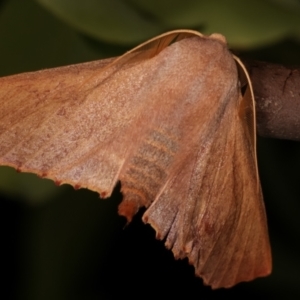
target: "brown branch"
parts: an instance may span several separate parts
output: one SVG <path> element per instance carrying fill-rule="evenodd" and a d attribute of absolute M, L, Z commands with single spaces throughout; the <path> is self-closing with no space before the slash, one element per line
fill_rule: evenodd
<path fill-rule="evenodd" d="M 257 117 L 257 130 L 259 135 L 266 137 L 284 139 L 295 140 L 300 141 L 300 70 L 285 67 L 281 65 L 255 61 L 245 63 L 250 75 L 252 82 L 256 101 Z"/>

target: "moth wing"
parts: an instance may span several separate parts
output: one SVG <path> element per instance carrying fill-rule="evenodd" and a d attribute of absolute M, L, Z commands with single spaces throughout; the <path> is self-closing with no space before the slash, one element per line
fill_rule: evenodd
<path fill-rule="evenodd" d="M 156 229 L 159 238 L 167 238 L 167 246 L 172 249 L 176 257 L 188 257 L 191 263 L 195 265 L 196 273 L 213 287 L 230 286 L 237 282 L 268 274 L 270 267 L 270 261 L 264 211 L 253 153 L 253 146 L 244 134 L 244 128 L 235 116 L 238 101 L 236 68 L 231 55 L 224 44 L 191 31 L 175 31 L 151 40 L 109 64 L 99 62 L 7 77 L 0 80 L 0 164 L 13 166 L 21 171 L 34 172 L 62 183 L 66 182 L 78 187 L 85 187 L 99 192 L 103 198 L 110 195 L 117 181 L 121 180 L 124 199 L 118 211 L 130 220 L 141 206 L 149 207 L 143 218 Z M 261 242 L 261 248 L 257 249 L 257 242 Z M 256 265 L 264 261 L 263 267 Z M 252 252 L 251 242 L 256 249 Z M 230 250 L 224 251 L 227 244 Z M 241 239 L 240 233 L 246 233 Z"/>
<path fill-rule="evenodd" d="M 203 278 L 205 284 L 209 285 L 213 288 L 230 287 L 242 281 L 249 281 L 257 277 L 269 275 L 271 271 L 271 253 L 268 235 L 265 210 L 258 175 L 255 148 L 255 111 L 253 93 L 249 77 L 242 63 L 238 60 L 238 68 L 246 80 L 246 93 L 242 96 L 236 92 L 233 96 L 220 117 L 220 121 L 216 123 L 206 135 L 200 132 L 198 148 L 195 152 L 190 152 L 184 166 L 166 185 L 163 192 L 156 199 L 143 216 L 143 220 L 151 225 L 156 231 L 157 238 L 165 240 L 166 247 L 173 250 L 175 258 L 188 258 L 190 264 L 194 265 L 196 274 Z"/>
<path fill-rule="evenodd" d="M 159 63 L 155 62 L 156 56 L 173 42 L 192 36 L 202 36 L 196 32 L 179 30 L 162 35 L 147 42 L 115 60 L 107 60 L 5 77 L 0 79 L 0 164 L 16 167 L 19 171 L 32 172 L 54 180 L 58 183 L 69 183 L 77 187 L 87 187 L 100 193 L 102 197 L 108 197 L 119 179 L 124 166 L 144 134 L 150 126 L 155 110 L 160 111 L 160 98 L 154 99 L 155 89 L 160 82 L 152 84 L 155 74 L 159 73 Z M 168 58 L 161 57 L 160 62 L 164 61 Z"/>

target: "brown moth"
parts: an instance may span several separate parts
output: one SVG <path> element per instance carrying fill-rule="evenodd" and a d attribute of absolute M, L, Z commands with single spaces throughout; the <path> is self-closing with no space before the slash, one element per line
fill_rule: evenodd
<path fill-rule="evenodd" d="M 188 30 L 176 30 L 156 37 L 118 58 L 5 77 L 0 80 L 0 163 L 27 172 L 33 172 L 61 183 L 68 183 L 76 187 L 85 187 L 98 192 L 104 198 L 110 196 L 116 184 L 120 179 L 123 199 L 118 212 L 130 221 L 140 207 L 148 207 L 142 219 L 155 229 L 157 238 L 165 241 L 166 247 L 172 250 L 176 259 L 186 257 L 195 268 L 195 273 L 213 288 L 230 287 L 242 281 L 248 281 L 271 273 L 271 255 L 263 200 L 258 176 L 256 156 L 255 105 L 250 79 L 241 61 L 230 53 L 223 36 L 216 34 L 207 37 L 197 32 Z M 243 85 L 246 92 L 240 92 Z"/>

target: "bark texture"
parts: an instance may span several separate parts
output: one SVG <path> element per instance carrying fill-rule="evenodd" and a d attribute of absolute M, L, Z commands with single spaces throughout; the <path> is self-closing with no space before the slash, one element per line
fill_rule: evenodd
<path fill-rule="evenodd" d="M 300 72 L 299 68 L 290 68 L 280 65 L 257 61 L 245 62 L 252 81 L 256 101 L 257 119 L 257 131 L 260 136 L 282 139 L 286 139 L 300 141 Z"/>

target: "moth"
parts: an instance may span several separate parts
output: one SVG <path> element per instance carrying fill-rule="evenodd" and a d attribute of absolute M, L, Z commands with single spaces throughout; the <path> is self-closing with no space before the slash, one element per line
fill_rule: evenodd
<path fill-rule="evenodd" d="M 21 171 L 32 172 L 60 183 L 68 183 L 77 188 L 84 187 L 98 192 L 103 199 L 110 196 L 117 182 L 121 181 L 123 200 L 119 207 L 119 214 L 126 217 L 129 223 L 141 206 L 147 208 L 142 220 L 154 227 L 157 239 L 164 240 L 167 248 L 172 250 L 176 259 L 186 258 L 194 266 L 196 275 L 213 288 L 230 287 L 240 282 L 268 275 L 271 271 L 271 255 L 264 204 L 258 174 L 256 155 L 255 103 L 249 76 L 242 62 L 228 50 L 225 38 L 218 34 L 207 36 L 188 30 L 175 30 L 156 37 L 115 59 L 110 59 L 0 78 L 0 164 L 11 166 Z"/>

